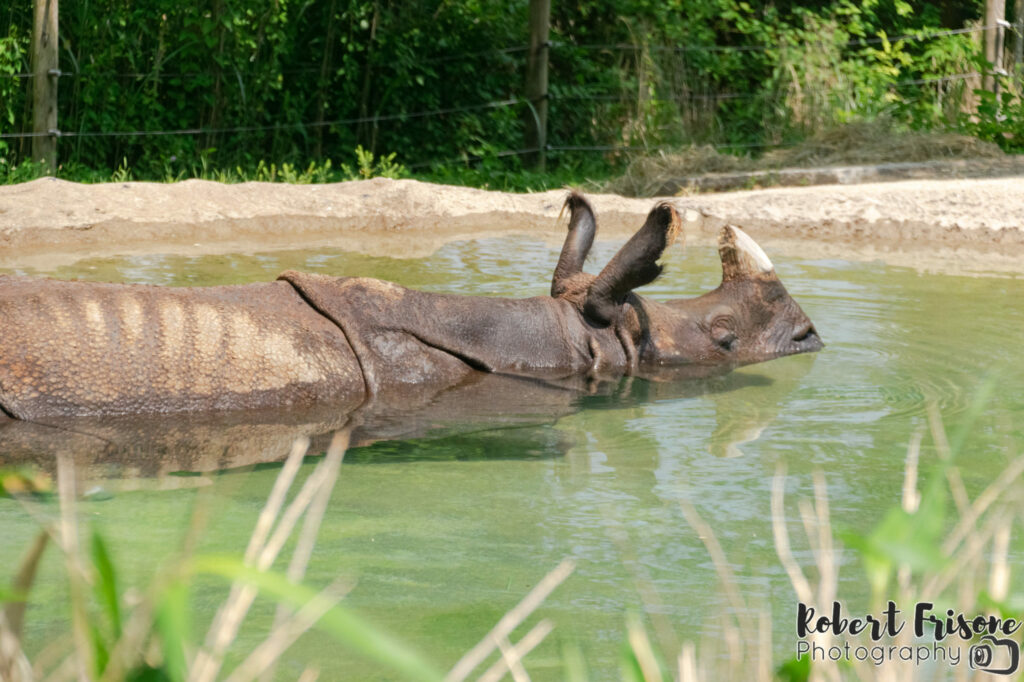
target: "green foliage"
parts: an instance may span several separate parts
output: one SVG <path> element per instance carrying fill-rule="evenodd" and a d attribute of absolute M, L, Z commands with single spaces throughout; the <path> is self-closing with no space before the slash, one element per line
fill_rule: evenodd
<path fill-rule="evenodd" d="M 377 662 L 403 679 L 431 682 L 442 679 L 440 673 L 417 653 L 380 630 L 353 612 L 307 586 L 294 582 L 278 572 L 257 570 L 239 559 L 222 556 L 198 556 L 186 559 L 158 573 L 151 584 L 143 587 L 144 597 L 128 607 L 118 575 L 117 562 L 100 533 L 93 529 L 87 551 L 75 561 L 68 559 L 68 571 L 84 570 L 92 593 L 81 603 L 71 600 L 71 622 L 86 623 L 88 652 L 78 651 L 82 659 L 92 663 L 86 679 L 183 682 L 190 672 L 186 652 L 194 655 L 198 644 L 191 635 L 190 584 L 205 575 L 228 579 L 235 590 L 244 585 L 253 586 L 263 595 L 296 611 L 312 608 L 322 612 L 315 625 L 349 651 Z M 29 595 L 15 590 L 0 590 L 0 613 L 13 604 L 27 600 Z M 36 572 L 37 555 L 29 558 L 31 575 Z"/>
<path fill-rule="evenodd" d="M 1024 100 L 1018 95 L 1012 92 L 1003 92 L 998 96 L 991 91 L 975 90 L 974 92 L 978 99 L 977 110 L 972 115 L 962 114 L 960 120 L 962 130 L 983 140 L 994 142 L 1006 151 L 1019 153 L 1024 150 Z"/>
<path fill-rule="evenodd" d="M 804 656 L 799 659 L 795 658 L 786 661 L 777 668 L 776 674 L 777 678 L 783 682 L 807 682 L 810 678 L 812 665 L 810 656 Z"/>
<path fill-rule="evenodd" d="M 393 152 L 385 156 L 381 156 L 375 159 L 374 154 L 360 145 L 355 148 L 355 154 L 357 158 L 357 166 L 356 171 L 346 164 L 341 164 L 342 174 L 346 180 L 352 180 L 369 179 L 375 177 L 398 179 L 406 176 L 407 172 L 404 166 L 395 162 L 396 153 Z M 327 162 L 329 168 L 330 161 Z"/>
<path fill-rule="evenodd" d="M 865 535 L 846 533 L 842 535 L 844 542 L 860 554 L 874 596 L 879 600 L 885 595 L 896 572 L 901 567 L 906 567 L 917 573 L 940 569 L 950 561 L 942 552 L 941 544 L 947 529 L 947 500 L 944 471 L 935 474 L 922 494 L 921 503 L 917 510 L 911 513 L 900 507 L 891 507 L 877 527 Z"/>
<path fill-rule="evenodd" d="M 111 182 L 126 182 L 132 180 L 132 174 L 131 170 L 128 166 L 127 159 L 123 157 L 121 163 L 111 176 Z"/>
<path fill-rule="evenodd" d="M 320 182 L 332 178 L 405 175 L 401 168 L 426 168 L 428 177 L 450 174 L 462 182 L 520 187 L 539 183 L 521 177 L 527 104 L 494 104 L 522 97 L 527 39 L 526 3 L 468 0 L 392 3 L 347 0 L 199 2 L 93 0 L 61 5 L 59 128 L 70 134 L 58 142 L 62 175 L 169 180 L 196 177 Z M 976 34 L 898 40 L 980 20 L 981 0 L 944 3 L 897 0 L 800 2 L 616 0 L 553 5 L 551 23 L 549 121 L 548 143 L 554 147 L 653 147 L 709 143 L 745 148 L 788 143 L 824 126 L 885 115 L 912 127 L 954 125 L 976 100 L 966 80 L 946 77 L 978 70 L 982 64 Z M 12 0 L 0 37 L 0 132 L 30 132 L 29 78 L 10 78 L 27 70 L 32 1 Z M 0 139 L 0 182 L 17 182 L 34 175 L 24 164 L 32 144 Z M 963 126 L 992 138 L 1008 139 L 1021 108 L 999 107 L 1011 124 L 989 115 L 983 100 L 977 124 L 970 118 Z M 621 158 L 592 149 L 549 153 L 549 169 L 620 163 Z M 356 166 L 334 174 L 327 161 L 345 157 L 358 148 Z M 127 131 L 169 131 L 174 134 L 124 136 L 108 134 Z"/>
<path fill-rule="evenodd" d="M 379 630 L 353 612 L 340 606 L 335 606 L 326 612 L 315 626 L 331 635 L 339 642 L 401 674 L 404 678 L 429 682 L 440 680 L 441 676 L 434 668 L 405 646 Z M 198 558 L 193 562 L 189 572 L 197 574 L 210 574 L 220 576 L 239 584 L 253 585 L 263 593 L 297 610 L 323 597 L 307 586 L 291 582 L 284 576 L 274 572 L 257 570 L 236 559 L 229 557 L 206 556 Z"/>
<path fill-rule="evenodd" d="M 51 493 L 53 488 L 52 479 L 45 473 L 22 468 L 0 468 L 0 498 L 22 494 L 43 495 Z"/>
<path fill-rule="evenodd" d="M 17 26 L 10 25 L 6 37 L 0 37 L 0 133 L 14 131 L 16 118 L 23 103 L 23 93 L 16 75 L 27 71 L 26 65 L 28 45 L 28 36 L 22 34 Z M 0 140 L 0 153 L 9 145 L 5 140 Z"/>

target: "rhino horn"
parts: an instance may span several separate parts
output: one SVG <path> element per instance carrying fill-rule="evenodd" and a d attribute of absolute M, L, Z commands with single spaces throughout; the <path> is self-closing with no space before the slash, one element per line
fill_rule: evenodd
<path fill-rule="evenodd" d="M 723 281 L 761 277 L 775 276 L 773 264 L 763 250 L 751 237 L 738 227 L 729 224 L 723 229 L 719 238 L 719 253 L 722 264 L 723 274 Z"/>

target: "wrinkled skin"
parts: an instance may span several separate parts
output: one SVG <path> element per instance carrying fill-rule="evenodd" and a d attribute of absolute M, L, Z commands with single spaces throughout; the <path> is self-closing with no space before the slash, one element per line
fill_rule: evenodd
<path fill-rule="evenodd" d="M 557 380 L 577 378 L 593 381 L 634 374 L 650 377 L 705 376 L 781 356 L 820 350 L 822 344 L 811 322 L 786 292 L 763 252 L 740 229 L 725 228 L 720 245 L 724 283 L 717 289 L 699 298 L 659 303 L 643 299 L 632 290 L 654 280 L 662 271 L 657 261 L 679 233 L 680 218 L 669 203 L 658 204 L 642 227 L 596 277 L 581 271 L 597 228 L 594 213 L 583 197 L 573 193 L 565 203 L 570 213 L 569 232 L 555 271 L 551 296 L 520 300 L 425 293 L 373 279 L 334 277 L 286 272 L 274 283 L 188 289 L 0 277 L 0 411 L 9 418 L 27 420 L 96 415 L 302 408 L 330 401 L 347 410 L 381 401 L 422 402 L 483 372 Z"/>

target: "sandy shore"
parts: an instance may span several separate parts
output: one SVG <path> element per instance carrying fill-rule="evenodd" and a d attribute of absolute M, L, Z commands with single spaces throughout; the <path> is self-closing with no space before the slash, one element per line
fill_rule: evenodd
<path fill-rule="evenodd" d="M 327 246 L 402 257 L 427 255 L 448 241 L 487 234 L 526 233 L 557 244 L 564 232 L 564 224 L 557 221 L 565 191 L 515 194 L 383 179 L 327 185 L 297 185 L 254 183 L 230 185 L 194 180 L 171 184 L 145 183 L 78 184 L 49 178 L 0 188 L 0 268 L 27 267 L 46 269 L 87 256 L 147 253 L 219 253 Z M 890 183 L 783 188 L 668 198 L 681 210 L 688 243 L 709 243 L 724 223 L 738 224 L 775 252 L 864 260 L 879 259 L 892 264 L 960 273 L 1024 273 L 1024 176 L 987 179 L 916 180 Z M 599 217 L 599 238 L 621 239 L 637 229 L 656 200 L 590 195 Z"/>

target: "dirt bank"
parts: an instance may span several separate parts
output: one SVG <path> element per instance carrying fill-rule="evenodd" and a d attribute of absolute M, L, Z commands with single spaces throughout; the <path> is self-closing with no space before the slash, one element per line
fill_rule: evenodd
<path fill-rule="evenodd" d="M 565 228 L 557 222 L 564 191 L 522 195 L 383 179 L 327 185 L 295 185 L 252 183 L 229 185 L 193 180 L 173 184 L 139 183 L 84 185 L 44 178 L 20 185 L 0 187 L 0 267 L 47 268 L 86 256 L 143 253 L 200 253 L 267 250 L 291 247 L 335 246 L 370 253 L 411 256 L 428 254 L 447 241 L 483 234 L 528 233 L 557 243 Z M 738 224 L 777 252 L 880 260 L 921 269 L 966 272 L 1024 273 L 1024 176 L 992 179 L 921 180 L 847 186 L 835 185 L 699 195 L 672 199 L 684 217 L 686 236 L 689 243 L 708 243 L 724 223 Z M 656 200 L 592 195 L 603 238 L 622 238 L 637 228 Z"/>

